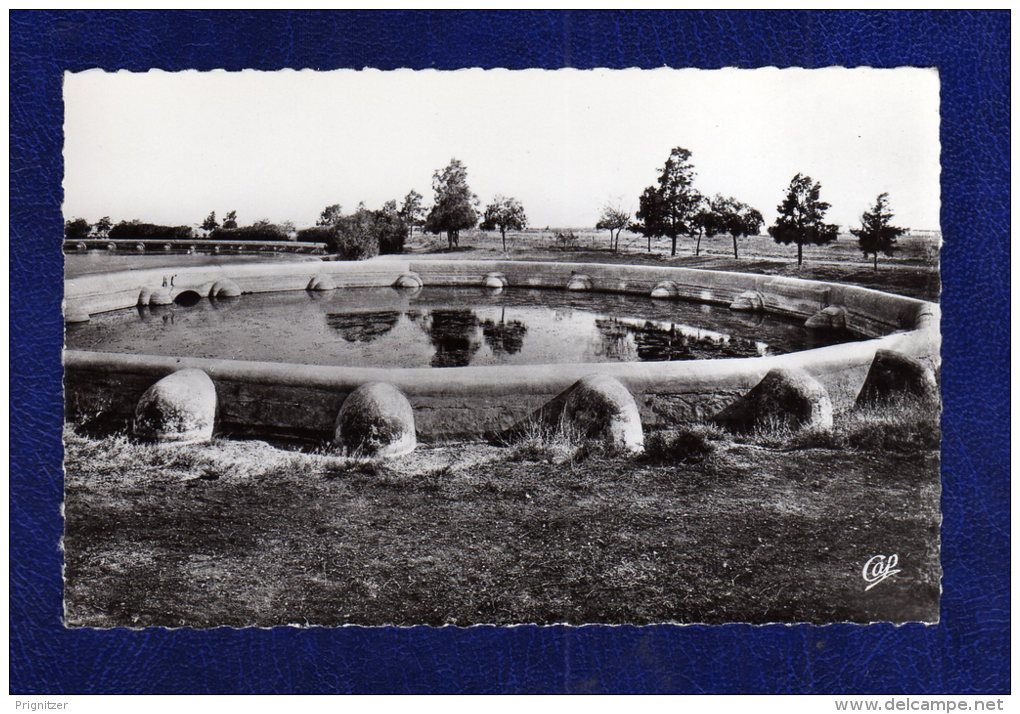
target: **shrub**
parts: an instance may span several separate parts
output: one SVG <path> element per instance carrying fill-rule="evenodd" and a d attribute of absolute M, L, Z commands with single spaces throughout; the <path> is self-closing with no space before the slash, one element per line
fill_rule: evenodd
<path fill-rule="evenodd" d="M 112 239 L 187 239 L 193 237 L 193 229 L 188 226 L 170 226 L 146 223 L 135 221 L 121 221 L 109 230 L 108 237 Z"/>
<path fill-rule="evenodd" d="M 319 225 L 297 231 L 297 241 L 325 243 L 327 252 L 334 254 L 344 260 L 363 260 L 379 254 L 403 253 L 410 224 L 398 209 L 395 201 L 387 201 L 380 210 L 368 210 L 362 203 L 352 214 L 342 215 L 339 205 L 329 206 L 323 211 Z"/>
<path fill-rule="evenodd" d="M 332 235 L 335 231 L 335 226 L 314 226 L 297 231 L 297 240 L 302 242 L 329 243 Z"/>
<path fill-rule="evenodd" d="M 336 254 L 341 260 L 363 260 L 379 254 L 380 247 L 374 212 L 361 207 L 354 213 L 340 218 L 327 239 L 326 244 L 327 251 Z"/>
<path fill-rule="evenodd" d="M 66 221 L 64 225 L 64 236 L 68 239 L 79 239 L 87 237 L 93 227 L 84 218 L 75 218 L 75 219 Z"/>
<path fill-rule="evenodd" d="M 283 227 L 264 220 L 248 226 L 243 226 L 236 228 L 215 228 L 209 235 L 210 239 L 232 241 L 288 241 L 288 233 Z"/>
<path fill-rule="evenodd" d="M 396 254 L 404 252 L 404 247 L 408 232 L 407 225 L 396 210 L 388 210 L 388 206 L 375 213 L 374 220 L 374 226 L 381 254 Z"/>

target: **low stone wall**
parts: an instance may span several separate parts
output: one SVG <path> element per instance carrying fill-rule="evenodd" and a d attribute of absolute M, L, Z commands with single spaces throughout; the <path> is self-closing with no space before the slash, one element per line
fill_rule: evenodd
<path fill-rule="evenodd" d="M 80 253 L 89 250 L 100 250 L 126 252 L 161 252 L 174 251 L 178 252 L 193 249 L 205 252 L 232 252 L 236 253 L 275 252 L 325 254 L 325 245 L 321 243 L 294 241 L 232 241 L 220 239 L 201 239 L 119 238 L 115 239 L 103 238 L 88 238 L 84 239 L 65 239 L 63 243 L 64 253 Z"/>
<path fill-rule="evenodd" d="M 937 370 L 939 362 L 939 312 L 936 304 L 861 288 L 787 278 L 680 268 L 500 261 L 415 261 L 389 258 L 356 263 L 289 263 L 216 266 L 176 270 L 174 291 L 195 290 L 205 296 L 217 280 L 233 280 L 244 293 L 307 289 L 314 279 L 328 277 L 337 289 L 392 285 L 410 272 L 427 285 L 482 285 L 487 275 L 500 272 L 511 289 L 516 286 L 564 289 L 578 275 L 588 279 L 574 282 L 595 290 L 649 295 L 657 283 L 672 281 L 680 298 L 727 305 L 743 292 L 759 292 L 764 311 L 806 319 L 828 306 L 842 307 L 848 328 L 874 339 L 772 357 L 681 362 L 618 363 L 395 369 L 339 367 L 73 351 L 65 352 L 65 390 L 69 410 L 99 411 L 115 419 L 128 419 L 142 393 L 158 379 L 185 366 L 203 370 L 214 380 L 219 400 L 218 429 L 234 433 L 328 438 L 344 398 L 366 382 L 387 382 L 404 392 L 413 407 L 419 437 L 428 441 L 502 431 L 538 412 L 585 375 L 602 374 L 616 378 L 633 393 L 646 427 L 709 417 L 753 387 L 773 367 L 803 368 L 826 387 L 837 409 L 852 406 L 877 349 L 889 349 L 920 358 Z M 93 313 L 134 306 L 142 289 L 159 287 L 163 276 L 175 271 L 162 269 L 81 277 L 66 282 L 65 309 Z"/>
<path fill-rule="evenodd" d="M 65 280 L 65 311 L 76 310 L 92 314 L 136 306 L 141 291 L 159 289 L 165 280 L 173 279 L 173 292 L 177 294 L 192 289 L 205 297 L 218 280 L 232 280 L 246 293 L 255 293 L 306 290 L 313 279 L 320 276 L 331 276 L 337 288 L 391 286 L 403 274 L 409 271 L 409 262 L 398 260 L 377 260 L 354 263 L 348 262 L 302 262 L 246 263 L 240 264 L 124 271 L 83 276 Z"/>

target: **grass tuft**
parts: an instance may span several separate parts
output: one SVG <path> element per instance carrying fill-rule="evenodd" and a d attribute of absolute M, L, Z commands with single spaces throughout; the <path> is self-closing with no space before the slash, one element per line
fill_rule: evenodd
<path fill-rule="evenodd" d="M 700 463 L 714 453 L 717 447 L 714 441 L 724 437 L 718 427 L 702 425 L 692 425 L 672 430 L 656 432 L 647 437 L 645 445 L 645 458 L 655 463 L 678 463 L 689 464 Z"/>
<path fill-rule="evenodd" d="M 544 462 L 558 464 L 579 460 L 588 449 L 580 433 L 563 422 L 554 426 L 535 420 L 526 423 L 516 432 L 513 438 L 507 445 L 510 450 L 506 460 L 525 462 Z"/>

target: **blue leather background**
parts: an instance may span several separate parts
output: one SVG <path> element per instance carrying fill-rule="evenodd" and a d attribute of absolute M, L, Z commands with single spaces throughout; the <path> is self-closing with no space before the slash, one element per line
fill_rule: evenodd
<path fill-rule="evenodd" d="M 1007 12 L 827 13 L 374 13 L 74 12 L 10 14 L 11 327 L 10 686 L 12 692 L 999 692 L 1009 690 L 1009 16 Z M 660 66 L 938 66 L 942 80 L 942 223 L 944 231 L 944 590 L 942 623 L 937 626 L 722 627 L 393 629 L 68 631 L 61 626 L 61 292 L 62 72 L 97 67 L 108 69 L 411 67 L 651 67 Z"/>

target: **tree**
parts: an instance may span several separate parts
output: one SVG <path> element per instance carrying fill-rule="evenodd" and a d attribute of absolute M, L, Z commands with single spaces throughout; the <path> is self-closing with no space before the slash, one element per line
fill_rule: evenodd
<path fill-rule="evenodd" d="M 65 222 L 64 231 L 65 238 L 70 239 L 82 239 L 88 237 L 91 227 L 87 220 L 83 218 L 75 218 Z"/>
<path fill-rule="evenodd" d="M 160 239 L 167 240 L 192 238 L 193 231 L 190 226 L 169 226 L 156 224 L 144 223 L 137 220 L 130 221 L 120 221 L 108 231 L 108 238 L 113 239 Z"/>
<path fill-rule="evenodd" d="M 232 210 L 227 213 L 222 224 L 222 228 L 230 230 L 231 229 L 235 229 L 238 227 L 237 220 L 237 214 L 236 210 Z"/>
<path fill-rule="evenodd" d="M 515 198 L 496 195 L 491 203 L 486 207 L 482 223 L 480 227 L 484 230 L 498 229 L 501 234 L 504 254 L 507 250 L 506 235 L 507 230 L 523 231 L 527 225 L 527 218 L 521 202 Z"/>
<path fill-rule="evenodd" d="M 649 251 L 652 237 L 668 237 L 671 241 L 671 255 L 675 257 L 677 238 L 682 235 L 691 236 L 698 230 L 694 220 L 703 202 L 703 197 L 692 185 L 696 174 L 691 159 L 691 152 L 681 147 L 674 147 L 661 171 L 656 185 L 647 187 L 639 199 L 639 209 L 636 214 L 637 222 L 634 227 L 649 239 Z"/>
<path fill-rule="evenodd" d="M 759 211 L 731 197 L 726 197 L 716 194 L 712 199 L 706 202 L 706 207 L 698 214 L 697 223 L 707 236 L 712 237 L 723 234 L 728 234 L 732 237 L 734 257 L 739 259 L 737 238 L 758 234 L 765 222 Z"/>
<path fill-rule="evenodd" d="M 287 232 L 282 226 L 272 223 L 268 218 L 263 218 L 248 226 L 240 226 L 233 228 L 226 228 L 222 226 L 211 231 L 208 237 L 215 240 L 246 241 L 282 241 L 288 238 Z"/>
<path fill-rule="evenodd" d="M 113 226 L 112 222 L 109 216 L 105 216 L 101 218 L 94 224 L 93 229 L 97 236 L 103 238 L 107 237 L 110 230 Z"/>
<path fill-rule="evenodd" d="M 274 223 L 268 218 L 263 218 L 256 221 L 252 224 L 251 228 L 258 232 L 263 232 L 268 235 L 272 235 L 277 237 L 282 236 L 284 232 L 282 228 Z"/>
<path fill-rule="evenodd" d="M 651 252 L 652 236 L 659 237 L 651 227 L 658 224 L 663 211 L 660 205 L 660 197 L 655 187 L 648 186 L 639 198 L 639 208 L 635 215 L 636 221 L 629 226 L 630 231 L 644 235 L 647 239 L 647 251 Z"/>
<path fill-rule="evenodd" d="M 713 230 L 720 219 L 720 215 L 715 212 L 711 200 L 705 199 L 695 215 L 693 221 L 694 226 L 697 231 L 697 238 L 695 255 L 700 256 L 700 246 L 701 240 L 704 234 L 714 235 Z"/>
<path fill-rule="evenodd" d="M 326 238 L 326 248 L 328 252 L 337 254 L 342 260 L 360 260 L 372 257 L 379 253 L 380 243 L 376 228 L 377 217 L 375 212 L 367 209 L 360 203 L 357 209 L 352 215 L 340 216 L 336 223 L 329 232 Z"/>
<path fill-rule="evenodd" d="M 602 208 L 602 212 L 596 225 L 596 230 L 608 230 L 610 234 L 610 249 L 614 252 L 618 251 L 619 236 L 623 229 L 629 225 L 631 216 L 629 212 L 623 210 L 619 207 L 607 204 Z"/>
<path fill-rule="evenodd" d="M 403 252 L 406 239 L 408 235 L 408 230 L 402 213 L 398 208 L 395 200 L 386 201 L 380 210 L 374 212 L 374 222 L 373 229 L 377 237 L 380 254 L 394 254 Z"/>
<path fill-rule="evenodd" d="M 215 211 L 211 211 L 209 215 L 206 217 L 201 225 L 202 229 L 208 232 L 212 231 L 219 227 L 219 222 L 217 221 Z M 236 221 L 235 226 L 236 228 Z"/>
<path fill-rule="evenodd" d="M 851 233 L 858 237 L 859 246 L 866 259 L 869 254 L 873 256 L 874 262 L 874 270 L 877 270 L 877 260 L 879 251 L 890 257 L 894 254 L 897 237 L 905 233 L 907 229 L 890 225 L 893 215 L 888 205 L 888 193 L 882 193 L 877 196 L 874 206 L 870 210 L 863 213 L 861 219 L 862 227 L 858 229 L 851 229 Z"/>
<path fill-rule="evenodd" d="M 321 212 L 316 224 L 318 226 L 334 226 L 338 224 L 343 217 L 341 204 L 333 204 L 325 207 Z"/>
<path fill-rule="evenodd" d="M 830 207 L 829 203 L 820 200 L 821 184 L 808 176 L 798 173 L 791 181 L 783 202 L 777 207 L 778 215 L 775 224 L 768 229 L 777 244 L 797 244 L 798 266 L 803 264 L 803 245 L 808 244 L 824 245 L 836 239 L 839 226 L 823 222 L 825 214 Z"/>
<path fill-rule="evenodd" d="M 423 196 L 413 189 L 404 197 L 400 210 L 401 218 L 406 226 L 408 231 L 408 239 L 412 236 L 415 227 L 424 225 L 425 210 L 422 205 Z"/>
<path fill-rule="evenodd" d="M 470 189 L 467 183 L 467 171 L 465 166 L 455 158 L 441 171 L 437 170 L 433 176 L 433 188 L 435 195 L 435 201 L 425 221 L 425 230 L 435 234 L 446 232 L 450 249 L 459 246 L 459 232 L 475 226 L 478 221 L 477 207 L 479 199 Z"/>

